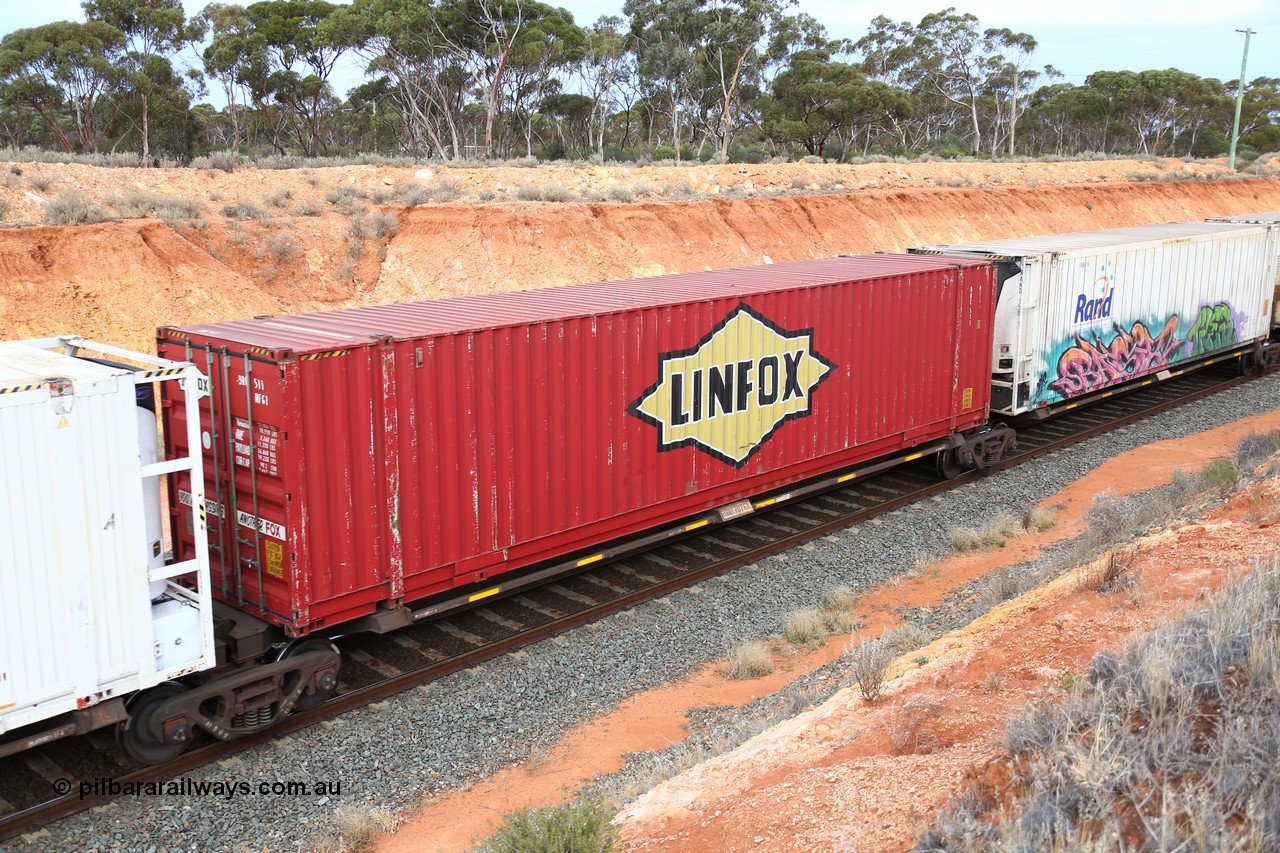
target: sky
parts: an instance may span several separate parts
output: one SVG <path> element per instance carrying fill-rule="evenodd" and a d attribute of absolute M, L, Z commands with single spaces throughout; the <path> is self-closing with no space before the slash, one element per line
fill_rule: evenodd
<path fill-rule="evenodd" d="M 1245 78 L 1280 77 L 1280 3 L 1275 0 L 1160 0 L 1062 0 L 1048 3 L 1022 0 L 900 0 L 883 5 L 834 0 L 799 0 L 796 10 L 810 14 L 824 24 L 832 37 L 857 39 L 866 33 L 870 21 L 879 14 L 913 23 L 953 2 L 958 10 L 976 15 L 982 28 L 1006 28 L 1031 34 L 1040 44 L 1032 60 L 1035 66 L 1051 65 L 1064 75 L 1062 81 L 1081 84 L 1090 73 L 1101 70 L 1140 70 L 1174 68 L 1225 81 L 1239 77 L 1245 36 L 1235 30 L 1253 29 Z M 19 0 L 0 0 L 0 34 L 58 20 L 84 20 L 79 0 L 45 0 L 36 4 Z M 580 25 L 589 25 L 602 15 L 621 15 L 622 0 L 545 0 L 568 9 Z M 354 61 L 339 69 L 331 81 L 340 96 L 363 80 Z M 208 0 L 182 0 L 189 15 L 199 11 Z M 183 57 L 194 62 L 194 53 L 188 50 Z"/>

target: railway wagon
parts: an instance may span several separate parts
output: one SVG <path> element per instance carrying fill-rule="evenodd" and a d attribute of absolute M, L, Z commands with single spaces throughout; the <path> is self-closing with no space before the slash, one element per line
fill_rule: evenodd
<path fill-rule="evenodd" d="M 67 735 L 88 732 L 126 719 L 125 699 L 135 692 L 214 666 L 212 606 L 204 541 L 195 541 L 182 562 L 166 563 L 163 551 L 163 519 L 159 480 L 178 470 L 197 492 L 202 491 L 200 453 L 158 459 L 153 387 L 158 382 L 170 387 L 169 402 L 176 411 L 194 407 L 203 379 L 195 368 L 71 336 L 38 340 L 0 342 L 0 757 Z"/>
<path fill-rule="evenodd" d="M 841 471 L 903 451 L 950 453 L 956 464 L 981 465 L 988 408 L 996 266 L 986 261 L 918 256 L 872 255 L 162 329 L 157 348 L 164 357 L 190 359 L 213 379 L 214 393 L 199 409 L 214 591 L 221 600 L 296 637 L 312 632 L 385 631 L 618 553 L 610 544 L 676 534 L 789 498 L 796 485 L 825 472 Z M 166 409 L 173 454 L 187 453 L 182 409 Z M 174 512 L 175 542 L 183 553 L 196 547 L 189 512 Z M 181 474 L 174 485 L 182 502 L 194 500 Z"/>
<path fill-rule="evenodd" d="M 1206 221 L 1215 222 L 1271 226 L 1274 231 L 1280 232 L 1280 211 L 1268 212 L 1211 218 Z M 1273 290 L 1272 315 L 1273 337 L 1280 331 L 1280 261 L 1276 267 L 1276 278 Z M 1276 239 L 1278 252 L 1280 250 L 1280 235 Z"/>
<path fill-rule="evenodd" d="M 1176 365 L 1242 355 L 1252 363 L 1271 364 L 1280 351 L 1268 344 L 1276 277 L 1278 229 L 1262 225 L 1184 222 L 910 249 L 910 253 L 957 255 L 987 259 L 999 263 L 1000 290 L 994 319 L 992 410 L 1007 415 L 1044 414 L 1113 392 L 1106 390 L 1134 380 L 1155 381 Z"/>

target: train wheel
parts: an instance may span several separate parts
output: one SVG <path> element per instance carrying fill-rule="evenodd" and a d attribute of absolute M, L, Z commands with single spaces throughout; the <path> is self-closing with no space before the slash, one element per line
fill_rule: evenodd
<path fill-rule="evenodd" d="M 148 765 L 162 764 L 174 759 L 188 748 L 190 740 L 185 728 L 180 731 L 181 738 L 177 743 L 155 738 L 150 731 L 149 723 L 159 707 L 172 698 L 187 691 L 181 684 L 166 682 L 138 695 L 131 705 L 129 718 L 117 728 L 117 741 L 126 754 L 136 761 Z"/>
<path fill-rule="evenodd" d="M 955 451 L 951 449 L 941 451 L 936 454 L 935 465 L 938 476 L 945 480 L 956 479 L 964 470 L 963 466 L 955 459 Z"/>
<path fill-rule="evenodd" d="M 296 702 L 294 708 L 301 711 L 308 711 L 318 707 L 337 693 L 339 679 L 341 672 L 341 653 L 335 644 L 324 638 L 311 638 L 293 641 L 278 654 L 277 660 L 282 661 L 288 658 L 314 651 L 327 650 L 338 656 L 338 664 L 331 676 L 324 675 L 321 688 L 308 693 L 305 689 Z M 284 690 L 292 690 L 292 684 Z"/>

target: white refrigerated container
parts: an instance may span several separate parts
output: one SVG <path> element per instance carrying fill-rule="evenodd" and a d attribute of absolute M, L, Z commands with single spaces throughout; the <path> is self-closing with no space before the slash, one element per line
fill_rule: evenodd
<path fill-rule="evenodd" d="M 912 253 L 942 254 L 989 258 L 999 262 L 1001 281 L 994 324 L 992 411 L 1013 415 L 1049 407 L 1143 377 L 1158 376 L 1178 365 L 1242 350 L 1269 335 L 1275 288 L 1280 225 L 1184 222 L 910 249 Z"/>
<path fill-rule="evenodd" d="M 167 515 L 159 500 L 159 480 L 171 471 L 185 471 L 203 492 L 200 458 L 156 460 L 155 415 L 137 404 L 158 382 L 177 381 L 186 393 L 174 395 L 175 403 L 194 409 L 207 387 L 197 368 L 69 336 L 32 341 L 0 342 L 0 735 L 58 717 L 64 735 L 122 718 L 124 696 L 175 677 L 211 667 L 215 659 L 207 552 L 202 544 L 195 560 L 165 564 L 161 532 Z M 90 353 L 115 364 L 78 357 Z M 200 420 L 194 415 L 188 421 L 194 431 Z M 200 448 L 198 436 L 188 446 Z"/>
<path fill-rule="evenodd" d="M 1217 222 L 1245 224 L 1268 225 L 1280 230 L 1280 211 L 1269 212 L 1210 218 L 1208 222 Z M 1273 291 L 1272 310 L 1272 327 L 1280 327 L 1280 260 L 1276 266 L 1276 278 Z M 1280 238 L 1277 238 L 1277 248 L 1280 252 Z"/>

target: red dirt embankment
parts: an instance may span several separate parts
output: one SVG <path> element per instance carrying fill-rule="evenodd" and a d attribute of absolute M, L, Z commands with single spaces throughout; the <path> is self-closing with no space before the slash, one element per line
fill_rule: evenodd
<path fill-rule="evenodd" d="M 421 207 L 404 212 L 399 234 L 391 242 L 378 284 L 367 293 L 371 300 L 384 302 L 769 263 L 874 251 L 900 251 L 910 246 L 1095 229 L 1280 209 L 1280 179 L 1246 181 L 1121 184 L 1038 188 L 916 189 L 807 196 L 639 204 L 509 205 L 474 207 Z"/>
<path fill-rule="evenodd" d="M 335 210 L 316 216 L 168 225 L 150 218 L 81 226 L 0 228 L 0 339 L 74 332 L 149 351 L 155 327 L 349 305 L 382 303 L 876 251 L 895 251 L 914 245 L 1107 227 L 1280 209 L 1280 178 L 1234 181 L 1121 183 L 956 189 L 922 187 L 744 199 L 621 203 L 530 203 L 440 204 L 384 209 L 398 218 L 398 231 L 369 242 L 356 266 L 347 266 L 346 219 Z"/>

